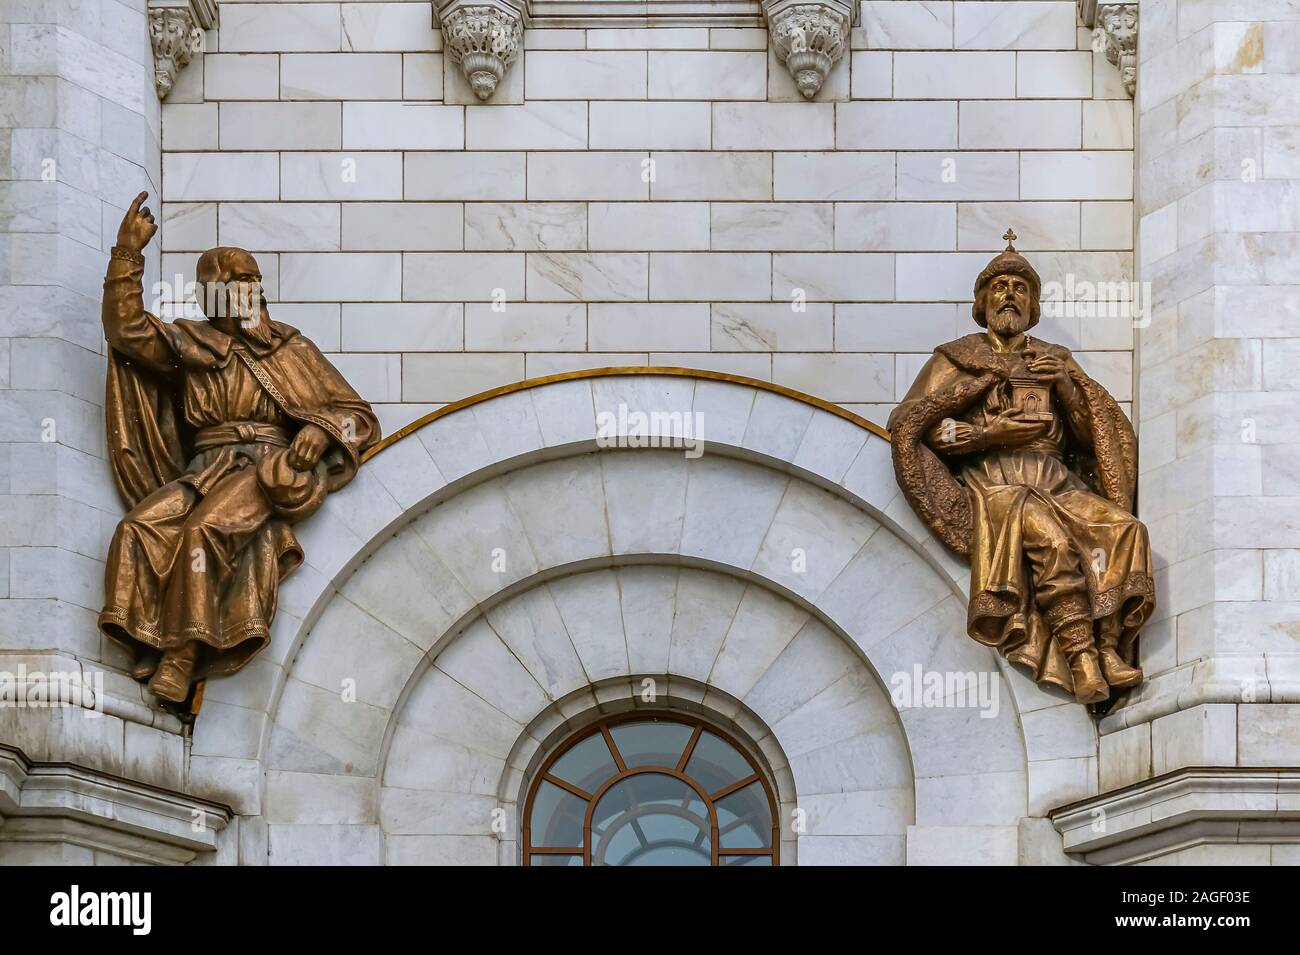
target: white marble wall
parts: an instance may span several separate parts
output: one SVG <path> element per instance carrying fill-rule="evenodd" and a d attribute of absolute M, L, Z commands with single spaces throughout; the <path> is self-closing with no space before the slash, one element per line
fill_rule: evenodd
<path fill-rule="evenodd" d="M 102 396 L 104 369 L 98 307 L 103 270 L 122 209 L 141 188 L 157 192 L 159 120 L 143 0 L 27 0 L 5 4 L 0 13 L 0 269 L 0 575 L 0 629 L 6 649 L 61 647 L 85 659 L 99 659 L 100 647 L 91 612 L 98 610 L 103 548 L 119 507 L 103 458 Z"/>
<path fill-rule="evenodd" d="M 846 405 L 881 423 L 933 345 L 973 330 L 967 305 L 974 277 L 1012 224 L 1046 280 L 1124 281 L 1132 277 L 1132 107 L 1112 67 L 1090 51 L 1070 0 L 991 3 L 944 0 L 866 0 L 852 46 L 814 102 L 803 102 L 786 69 L 768 53 L 766 31 L 749 29 L 529 30 L 523 52 L 491 102 L 480 105 L 444 55 L 426 3 L 226 2 L 207 55 L 186 69 L 164 107 L 164 274 L 190 274 L 197 251 L 217 243 L 244 245 L 258 254 L 280 317 L 299 326 L 331 352 L 392 429 L 443 403 L 510 381 L 583 367 L 645 364 L 702 367 L 775 381 Z M 1078 349 L 1084 364 L 1126 404 L 1131 398 L 1131 329 L 1126 319 L 1045 320 L 1042 334 Z"/>
<path fill-rule="evenodd" d="M 97 823 L 113 817 L 125 787 L 112 780 L 120 776 L 176 790 L 185 789 L 184 750 L 179 721 L 148 707 L 137 684 L 122 672 L 123 653 L 100 636 L 94 620 L 102 604 L 103 556 L 122 509 L 104 459 L 103 389 L 105 364 L 99 312 L 104 268 L 124 207 L 141 189 L 150 191 L 152 209 L 160 211 L 160 115 L 143 0 L 13 0 L 0 6 L 0 669 L 12 677 L 22 673 L 82 673 L 91 684 L 102 674 L 101 716 L 79 706 L 47 710 L 0 707 L 0 742 L 19 749 L 33 763 L 63 762 L 81 767 L 65 788 L 46 780 L 42 800 L 46 810 L 63 805 L 65 818 L 42 821 L 29 816 L 20 780 L 8 780 L 7 798 L 0 799 L 0 857 L 7 863 L 42 861 L 77 862 L 193 858 L 193 849 L 154 853 L 148 838 L 133 844 L 98 830 Z M 150 283 L 159 272 L 157 247 L 146 255 Z"/>

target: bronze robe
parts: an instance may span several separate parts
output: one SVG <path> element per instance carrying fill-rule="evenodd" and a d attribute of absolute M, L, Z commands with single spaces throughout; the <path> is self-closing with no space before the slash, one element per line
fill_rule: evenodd
<path fill-rule="evenodd" d="M 1080 407 L 1067 408 L 1054 395 L 1049 431 L 1025 445 L 942 457 L 925 442 L 930 430 L 947 418 L 983 425 L 985 419 L 1011 407 L 1009 378 L 1027 375 L 1022 351 L 998 353 L 983 332 L 938 347 L 889 419 L 896 472 L 911 507 L 950 550 L 971 562 L 968 635 L 1029 669 L 1036 680 L 1074 692 L 1068 661 L 1053 639 L 1043 611 L 1062 596 L 1085 591 L 1096 640 L 1111 639 L 1123 660 L 1136 666 L 1138 632 L 1155 607 L 1147 529 L 1131 514 L 1136 480 L 1136 440 L 1130 423 L 1107 392 L 1085 374 L 1065 348 L 1025 337 L 1025 348 L 1062 358 L 1080 394 Z M 1026 547 L 1027 536 L 1040 540 L 1063 531 L 1069 545 L 1067 557 L 1032 555 L 1040 570 L 1036 579 Z"/>
<path fill-rule="evenodd" d="M 272 321 L 269 344 L 226 333 L 208 321 L 162 322 L 143 308 L 141 266 L 113 258 L 105 283 L 103 326 L 110 346 L 105 408 L 111 464 L 119 493 L 131 509 L 116 529 L 106 564 L 106 602 L 98 621 L 103 633 L 134 651 L 175 649 L 196 640 L 206 645 L 193 679 L 236 672 L 269 642 L 279 583 L 302 563 L 303 553 L 290 526 L 315 512 L 327 494 L 347 484 L 356 473 L 361 453 L 381 437 L 374 413 L 314 345 L 290 326 Z M 297 472 L 287 463 L 287 447 L 298 430 L 309 421 L 328 432 L 332 441 L 313 471 Z"/>

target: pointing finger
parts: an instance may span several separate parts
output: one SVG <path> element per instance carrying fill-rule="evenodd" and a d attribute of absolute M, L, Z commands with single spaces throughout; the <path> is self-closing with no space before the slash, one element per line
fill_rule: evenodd
<path fill-rule="evenodd" d="M 134 198 L 128 209 L 128 213 L 134 213 L 138 212 L 142 202 L 148 197 L 148 191 L 142 191 Z"/>

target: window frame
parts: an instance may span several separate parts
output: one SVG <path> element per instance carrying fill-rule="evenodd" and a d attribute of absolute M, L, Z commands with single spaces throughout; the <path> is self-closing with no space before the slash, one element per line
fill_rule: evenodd
<path fill-rule="evenodd" d="M 719 867 L 725 858 L 768 856 L 773 867 L 780 864 L 780 826 L 777 804 L 771 782 L 752 752 L 732 735 L 711 721 L 695 714 L 659 709 L 638 709 L 620 714 L 602 717 L 570 735 L 547 756 L 530 783 L 522 814 L 521 839 L 522 865 L 531 866 L 535 856 L 581 856 L 584 868 L 591 866 L 592 839 L 591 832 L 594 811 L 604 794 L 617 783 L 637 775 L 654 774 L 670 776 L 689 786 L 705 803 L 710 823 L 710 866 Z M 759 783 L 766 798 L 772 822 L 769 848 L 721 849 L 716 803 L 754 783 Z M 613 737 L 611 728 L 625 722 L 664 721 L 691 728 L 692 732 L 675 766 L 642 765 L 627 767 Z M 536 847 L 531 845 L 531 820 L 535 798 L 544 780 L 587 803 L 584 816 L 582 846 Z M 713 793 L 706 792 L 698 782 L 684 772 L 704 731 L 715 734 L 742 756 L 751 770 L 750 774 Z M 597 734 L 601 734 L 617 769 L 592 792 L 587 792 L 550 773 L 552 766 L 572 748 Z"/>

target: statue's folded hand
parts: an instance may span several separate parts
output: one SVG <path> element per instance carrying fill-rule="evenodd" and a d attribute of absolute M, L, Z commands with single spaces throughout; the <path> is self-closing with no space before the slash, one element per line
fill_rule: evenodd
<path fill-rule="evenodd" d="M 927 443 L 934 449 L 947 454 L 957 454 L 972 450 L 978 445 L 979 429 L 968 422 L 947 418 L 933 427 L 927 436 Z"/>
<path fill-rule="evenodd" d="M 297 470 L 304 471 L 312 469 L 328 447 L 331 439 L 329 433 L 317 425 L 308 422 L 296 435 L 288 450 L 288 463 Z"/>
<path fill-rule="evenodd" d="M 1049 422 L 1037 419 L 1023 418 L 1018 411 L 1004 411 L 987 419 L 982 431 L 982 443 L 988 447 L 1015 447 L 1029 442 L 1043 435 L 1049 429 Z"/>
<path fill-rule="evenodd" d="M 1049 354 L 1045 354 L 1031 357 L 1027 364 L 1028 370 L 1037 377 L 1050 380 L 1066 377 L 1066 366 L 1064 360 L 1058 356 Z"/>

